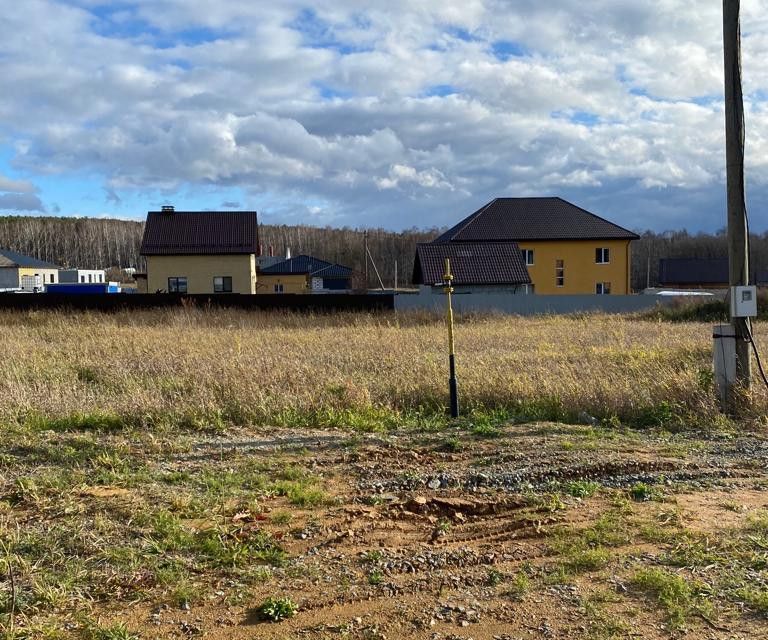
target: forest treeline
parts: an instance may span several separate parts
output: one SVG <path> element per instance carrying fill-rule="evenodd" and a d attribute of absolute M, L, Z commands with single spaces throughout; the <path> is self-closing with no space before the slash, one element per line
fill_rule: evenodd
<path fill-rule="evenodd" d="M 134 267 L 141 271 L 146 267 L 139 254 L 144 222 L 89 218 L 6 216 L 0 218 L 0 247 L 15 251 L 66 267 L 93 268 Z M 284 255 L 288 247 L 294 256 L 302 253 L 349 266 L 362 274 L 365 269 L 365 238 L 361 229 L 279 225 L 259 225 L 260 241 L 266 254 L 272 246 L 275 255 Z M 636 291 L 657 284 L 659 259 L 681 257 L 704 258 L 720 258 L 728 256 L 725 232 L 713 234 L 690 234 L 684 231 L 657 233 L 646 231 L 632 245 L 632 262 L 631 285 Z M 368 229 L 368 248 L 385 287 L 393 287 L 396 267 L 400 286 L 411 281 L 416 242 L 429 242 L 440 233 L 439 229 L 412 229 L 396 232 L 379 229 Z M 751 236 L 752 271 L 768 271 L 768 232 Z M 378 287 L 378 279 L 373 266 L 369 266 L 369 285 Z"/>

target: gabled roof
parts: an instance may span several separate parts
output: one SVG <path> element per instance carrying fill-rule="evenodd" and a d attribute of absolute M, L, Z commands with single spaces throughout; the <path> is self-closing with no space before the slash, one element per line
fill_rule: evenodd
<path fill-rule="evenodd" d="M 431 285 L 443 281 L 445 258 L 449 258 L 454 285 L 471 285 L 530 284 L 531 280 L 517 244 L 512 242 L 486 243 L 453 243 L 449 244 L 419 243 L 417 247 L 413 278 L 413 283 Z"/>
<path fill-rule="evenodd" d="M 637 235 L 558 197 L 531 197 L 527 198 L 496 198 L 460 222 L 436 239 L 435 243 L 458 242 L 490 242 L 550 240 L 631 239 L 638 239 Z"/>
<path fill-rule="evenodd" d="M 278 275 L 299 274 L 309 274 L 315 276 L 327 278 L 342 278 L 349 277 L 352 273 L 352 269 L 348 267 L 332 263 L 307 255 L 302 254 L 265 268 L 261 269 L 261 273 L 266 274 Z"/>
<path fill-rule="evenodd" d="M 0 268 L 17 268 L 22 267 L 35 268 L 56 269 L 60 268 L 57 265 L 9 250 L 5 249 L 0 249 Z"/>
<path fill-rule="evenodd" d="M 671 284 L 688 284 L 692 285 L 703 284 L 720 284 L 727 285 L 729 281 L 729 263 L 728 258 L 707 259 L 681 258 L 661 258 L 659 262 L 659 284 L 663 286 Z"/>
<path fill-rule="evenodd" d="M 257 212 L 253 211 L 234 212 L 228 211 L 148 211 L 140 255 L 201 255 L 224 254 L 258 254 L 258 235 Z"/>

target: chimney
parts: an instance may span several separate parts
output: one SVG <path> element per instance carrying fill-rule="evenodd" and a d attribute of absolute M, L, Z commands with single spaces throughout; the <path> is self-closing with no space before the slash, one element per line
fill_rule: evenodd
<path fill-rule="evenodd" d="M 162 213 L 174 213 L 175 209 L 176 208 L 172 205 L 163 205 L 161 209 Z"/>

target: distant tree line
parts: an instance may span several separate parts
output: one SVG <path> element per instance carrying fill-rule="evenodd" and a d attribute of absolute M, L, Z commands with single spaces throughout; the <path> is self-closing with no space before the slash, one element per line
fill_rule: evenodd
<path fill-rule="evenodd" d="M 647 285 L 654 286 L 658 284 L 659 262 L 661 258 L 728 258 L 727 237 L 724 229 L 714 234 L 701 233 L 693 235 L 685 231 L 669 231 L 659 234 L 648 231 L 641 233 L 640 239 L 632 242 L 631 287 L 635 290 L 643 290 Z M 753 276 L 768 269 L 768 232 L 761 234 L 750 234 L 750 270 Z"/>
<path fill-rule="evenodd" d="M 141 264 L 139 253 L 144 224 L 140 222 L 94 218 L 66 218 L 19 216 L 0 216 L 0 247 L 21 253 L 64 267 L 88 269 L 103 269 L 111 267 L 136 267 Z"/>
<path fill-rule="evenodd" d="M 146 264 L 139 254 L 144 222 L 107 219 L 56 217 L 0 216 L 0 247 L 15 251 L 66 267 L 92 268 L 133 267 L 142 272 Z M 265 255 L 272 248 L 275 255 L 284 255 L 289 248 L 292 255 L 307 254 L 351 267 L 361 275 L 366 271 L 364 230 L 348 228 L 323 228 L 300 225 L 259 225 L 260 239 Z M 726 235 L 724 231 L 713 234 L 690 234 L 685 231 L 657 233 L 646 231 L 632 245 L 631 287 L 636 290 L 658 284 L 658 266 L 660 258 L 727 258 Z M 369 261 L 369 286 L 378 286 L 374 262 L 385 287 L 393 287 L 396 265 L 399 286 L 409 285 L 412 277 L 416 243 L 431 241 L 440 233 L 440 229 L 413 229 L 399 232 L 371 228 L 367 232 L 367 243 L 373 262 Z M 751 235 L 751 263 L 753 273 L 768 271 L 768 233 Z"/>

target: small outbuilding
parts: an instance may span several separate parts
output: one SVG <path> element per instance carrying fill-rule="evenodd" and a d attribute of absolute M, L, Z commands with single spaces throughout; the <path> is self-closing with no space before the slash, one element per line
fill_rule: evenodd
<path fill-rule="evenodd" d="M 290 293 L 297 294 L 339 292 L 352 289 L 352 268 L 329 262 L 307 255 L 300 255 L 282 261 L 259 270 L 257 293 Z"/>
<path fill-rule="evenodd" d="M 512 242 L 490 243 L 471 243 L 451 244 L 419 243 L 417 247 L 413 278 L 413 284 L 419 284 L 423 293 L 441 292 L 445 269 L 445 258 L 449 259 L 453 280 L 452 284 L 456 293 L 483 292 L 493 293 L 506 292 L 524 295 L 530 291 L 531 280 L 518 244 Z"/>
<path fill-rule="evenodd" d="M 46 285 L 58 282 L 59 267 L 54 264 L 16 252 L 5 249 L 0 249 L 0 290 L 34 292 L 43 291 Z"/>
<path fill-rule="evenodd" d="M 728 258 L 703 259 L 699 258 L 661 258 L 659 262 L 659 286 L 663 288 L 684 289 L 723 289 L 729 287 L 729 263 Z"/>
<path fill-rule="evenodd" d="M 59 273 L 59 282 L 70 284 L 94 284 L 107 282 L 106 275 L 104 270 L 83 269 L 62 269 Z"/>

